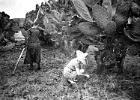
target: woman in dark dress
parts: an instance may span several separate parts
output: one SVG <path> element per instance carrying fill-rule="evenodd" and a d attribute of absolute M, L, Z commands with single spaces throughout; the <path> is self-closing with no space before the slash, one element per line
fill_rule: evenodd
<path fill-rule="evenodd" d="M 37 70 L 41 69 L 40 68 L 41 56 L 41 49 L 39 37 L 40 31 L 37 27 L 38 26 L 35 26 L 33 27 L 28 31 L 29 35 L 29 37 L 26 42 L 27 49 L 26 54 L 25 61 L 24 59 L 24 64 L 30 64 L 30 69 L 33 69 L 33 63 L 37 63 L 38 67 Z"/>

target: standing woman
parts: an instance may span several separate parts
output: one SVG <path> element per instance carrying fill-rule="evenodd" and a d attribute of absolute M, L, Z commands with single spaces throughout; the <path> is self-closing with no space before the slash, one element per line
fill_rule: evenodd
<path fill-rule="evenodd" d="M 40 30 L 37 25 L 34 25 L 28 32 L 29 36 L 26 42 L 27 49 L 26 54 L 25 61 L 24 59 L 24 64 L 30 64 L 30 70 L 31 70 L 35 69 L 33 67 L 33 63 L 37 63 L 38 67 L 37 67 L 36 71 L 39 70 L 40 70 L 41 55 L 41 49 L 39 37 L 40 33 Z"/>

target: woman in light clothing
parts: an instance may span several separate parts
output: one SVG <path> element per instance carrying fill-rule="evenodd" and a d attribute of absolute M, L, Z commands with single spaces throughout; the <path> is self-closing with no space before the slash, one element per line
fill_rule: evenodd
<path fill-rule="evenodd" d="M 89 78 L 89 75 L 88 74 L 84 74 L 84 70 L 85 69 L 81 68 L 82 63 L 84 65 L 86 65 L 86 58 L 88 54 L 89 53 L 84 53 L 78 50 L 76 52 L 77 57 L 71 60 L 64 68 L 63 74 L 64 76 L 67 80 L 68 81 L 71 83 L 76 83 L 74 82 L 77 75 L 83 75 Z"/>

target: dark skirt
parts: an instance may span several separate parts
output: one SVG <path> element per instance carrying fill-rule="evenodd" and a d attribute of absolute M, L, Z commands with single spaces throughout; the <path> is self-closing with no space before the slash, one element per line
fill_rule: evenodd
<path fill-rule="evenodd" d="M 36 63 L 40 63 L 41 59 L 41 49 L 40 44 L 36 43 L 33 43 L 27 46 L 26 56 L 24 62 L 24 64 L 32 64 L 33 62 Z"/>

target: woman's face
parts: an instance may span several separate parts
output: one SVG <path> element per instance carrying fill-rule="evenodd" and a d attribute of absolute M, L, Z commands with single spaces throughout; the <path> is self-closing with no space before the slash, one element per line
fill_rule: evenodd
<path fill-rule="evenodd" d="M 78 58 L 81 63 L 85 65 L 86 65 L 86 57 L 82 58 Z"/>

